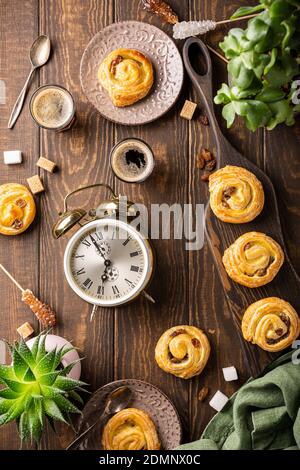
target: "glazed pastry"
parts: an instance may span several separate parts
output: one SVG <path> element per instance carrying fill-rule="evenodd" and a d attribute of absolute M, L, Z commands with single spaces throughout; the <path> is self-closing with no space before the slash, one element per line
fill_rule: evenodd
<path fill-rule="evenodd" d="M 253 173 L 241 167 L 231 166 L 226 166 L 210 175 L 209 180 L 210 202 L 210 206 L 216 217 L 225 222 L 237 224 L 250 222 L 256 218 L 262 210 L 264 205 L 264 193 L 262 185 Z"/>
<path fill-rule="evenodd" d="M 36 213 L 36 206 L 32 195 L 26 187 L 20 184 L 14 183 L 8 183 L 0 186 L 0 233 L 4 235 L 17 235 L 25 231 L 33 221 Z"/>
<path fill-rule="evenodd" d="M 127 408 L 115 414 L 105 425 L 102 436 L 102 446 L 104 450 L 160 450 L 160 444 L 154 423 L 150 417 L 144 411 L 134 408 Z"/>
<path fill-rule="evenodd" d="M 147 96 L 153 84 L 154 78 L 152 65 L 148 58 L 138 51 L 133 49 L 116 49 L 107 56 L 99 67 L 98 78 L 101 84 L 108 92 L 113 104 L 117 107 L 122 107 L 129 106 Z"/>
<path fill-rule="evenodd" d="M 155 359 L 160 368 L 167 372 L 184 379 L 188 379 L 201 373 L 207 363 L 210 353 L 210 344 L 205 334 L 199 329 L 193 326 L 182 325 L 170 328 L 160 337 L 155 349 Z"/>
<path fill-rule="evenodd" d="M 274 352 L 280 351 L 290 346 L 300 333 L 300 320 L 298 314 L 288 302 L 276 297 L 271 297 L 263 299 L 252 304 L 247 308 L 242 321 L 242 329 L 243 335 L 246 340 L 255 344 L 267 351 Z"/>
<path fill-rule="evenodd" d="M 284 254 L 279 244 L 270 237 L 261 232 L 249 232 L 239 237 L 225 252 L 223 258 L 223 263 L 229 277 L 239 284 L 252 288 L 262 286 L 272 281 L 280 269 L 284 261 Z"/>

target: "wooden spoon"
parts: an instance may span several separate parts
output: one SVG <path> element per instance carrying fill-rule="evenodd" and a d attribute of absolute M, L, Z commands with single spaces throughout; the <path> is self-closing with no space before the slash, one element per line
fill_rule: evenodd
<path fill-rule="evenodd" d="M 274 187 L 268 176 L 259 168 L 238 152 L 228 141 L 221 132 L 214 112 L 212 82 L 212 67 L 209 53 L 203 42 L 197 38 L 189 38 L 185 43 L 183 50 L 183 57 L 186 70 L 198 93 L 208 117 L 216 150 L 217 168 L 232 165 L 240 166 L 254 173 L 263 185 L 265 194 L 265 205 L 261 214 L 254 221 L 244 224 L 234 224 L 224 223 L 215 217 L 208 202 L 206 209 L 205 219 L 206 223 L 205 231 L 226 295 L 233 320 L 240 333 L 241 345 L 247 365 L 249 373 L 255 376 L 260 373 L 266 364 L 277 356 L 266 352 L 244 340 L 241 331 L 241 321 L 245 310 L 252 303 L 263 298 L 274 296 L 279 297 L 291 303 L 296 310 L 300 313 L 300 280 L 287 254 L 281 226 L 277 201 Z M 263 232 L 275 239 L 281 246 L 285 253 L 285 262 L 278 274 L 272 282 L 262 287 L 251 289 L 240 285 L 230 280 L 222 263 L 223 252 L 241 235 L 252 231 Z M 196 49 L 198 58 L 206 70 L 203 75 L 195 71 L 191 61 L 193 53 Z M 217 314 L 222 316 L 222 311 Z"/>

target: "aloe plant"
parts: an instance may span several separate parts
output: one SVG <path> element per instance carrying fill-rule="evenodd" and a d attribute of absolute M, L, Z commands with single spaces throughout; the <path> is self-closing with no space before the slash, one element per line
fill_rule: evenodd
<path fill-rule="evenodd" d="M 39 442 L 41 437 L 46 418 L 50 421 L 52 426 L 55 419 L 71 425 L 70 413 L 82 413 L 73 402 L 83 403 L 78 392 L 85 383 L 67 376 L 76 362 L 62 368 L 61 360 L 66 353 L 74 348 L 65 346 L 59 349 L 55 348 L 48 353 L 45 348 L 46 334 L 41 333 L 35 340 L 30 350 L 23 339 L 13 344 L 8 344 L 12 358 L 12 365 L 0 365 L 0 382 L 5 386 L 0 389 L 0 426 L 15 420 L 17 424 L 21 440 L 30 439 Z"/>

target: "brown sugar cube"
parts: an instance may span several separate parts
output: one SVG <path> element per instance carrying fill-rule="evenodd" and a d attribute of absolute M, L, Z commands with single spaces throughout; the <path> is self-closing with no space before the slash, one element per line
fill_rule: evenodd
<path fill-rule="evenodd" d="M 26 322 L 23 324 L 18 328 L 17 327 L 17 331 L 22 338 L 25 339 L 32 335 L 34 331 L 30 323 Z"/>
<path fill-rule="evenodd" d="M 50 160 L 47 159 L 41 156 L 37 162 L 37 166 L 38 166 L 43 169 L 47 171 L 52 173 L 54 172 L 56 168 L 56 164 Z"/>
<path fill-rule="evenodd" d="M 186 100 L 184 105 L 180 114 L 180 118 L 181 117 L 185 119 L 190 120 L 192 119 L 194 114 L 197 107 L 197 104 L 190 101 Z"/>
<path fill-rule="evenodd" d="M 27 179 L 27 182 L 29 186 L 31 191 L 33 194 L 37 194 L 42 192 L 44 191 L 44 187 L 40 178 L 38 175 L 35 175 Z"/>

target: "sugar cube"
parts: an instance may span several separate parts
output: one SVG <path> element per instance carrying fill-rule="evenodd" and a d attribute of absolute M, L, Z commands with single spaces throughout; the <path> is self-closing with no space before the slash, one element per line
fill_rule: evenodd
<path fill-rule="evenodd" d="M 188 100 L 186 100 L 184 105 L 180 114 L 180 117 L 184 118 L 188 120 L 191 120 L 197 107 L 197 104 L 192 102 Z"/>
<path fill-rule="evenodd" d="M 3 152 L 4 158 L 4 163 L 8 165 L 11 164 L 18 164 L 22 163 L 22 152 L 18 150 L 13 150 L 15 151 L 5 151 Z"/>
<path fill-rule="evenodd" d="M 29 337 L 34 331 L 30 323 L 26 322 L 23 324 L 18 328 L 17 329 L 17 333 L 18 331 L 19 335 L 23 337 L 23 339 L 25 339 Z"/>
<path fill-rule="evenodd" d="M 45 157 L 40 157 L 38 161 L 37 162 L 37 166 L 38 166 L 43 169 L 47 171 L 52 173 L 54 172 L 56 168 L 56 164 L 48 159 L 44 158 Z"/>
<path fill-rule="evenodd" d="M 228 401 L 229 399 L 227 396 L 220 391 L 217 391 L 215 395 L 212 398 L 209 403 L 210 406 L 218 412 L 222 410 Z"/>
<path fill-rule="evenodd" d="M 35 175 L 27 179 L 27 182 L 29 186 L 31 191 L 33 194 L 37 194 L 42 192 L 44 191 L 44 187 L 41 180 L 38 175 Z"/>
<path fill-rule="evenodd" d="M 230 382 L 228 381 L 233 381 L 238 380 L 238 376 L 236 368 L 233 366 L 229 366 L 231 367 L 226 367 L 222 369 L 225 381 Z"/>

